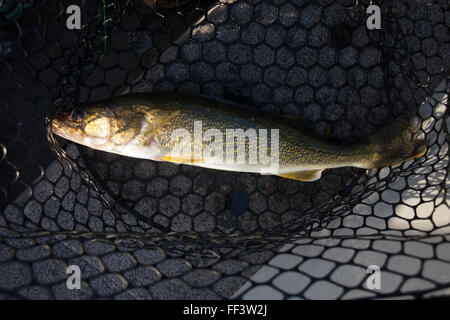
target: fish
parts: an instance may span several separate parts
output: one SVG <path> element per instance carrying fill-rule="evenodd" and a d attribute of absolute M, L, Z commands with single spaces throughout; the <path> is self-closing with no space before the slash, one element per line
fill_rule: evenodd
<path fill-rule="evenodd" d="M 324 170 L 333 168 L 352 167 L 366 169 L 379 168 L 396 165 L 420 157 L 426 153 L 426 144 L 417 134 L 420 124 L 418 119 L 409 115 L 400 116 L 372 136 L 352 144 L 341 143 L 320 138 L 306 132 L 299 123 L 298 118 L 277 114 L 262 113 L 246 107 L 241 107 L 232 102 L 208 97 L 177 93 L 161 92 L 163 93 L 142 93 L 120 96 L 101 101 L 82 104 L 69 110 L 61 110 L 50 120 L 51 132 L 65 139 L 94 149 L 130 157 L 198 166 L 206 168 L 230 171 L 276 175 L 284 178 L 302 181 L 314 181 L 320 179 Z"/>

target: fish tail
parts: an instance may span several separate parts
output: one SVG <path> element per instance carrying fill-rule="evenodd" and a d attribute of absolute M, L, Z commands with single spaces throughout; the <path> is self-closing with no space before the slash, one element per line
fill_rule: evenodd
<path fill-rule="evenodd" d="M 427 149 L 424 140 L 419 138 L 419 134 L 420 122 L 418 118 L 411 114 L 400 116 L 380 131 L 368 138 L 370 154 L 368 168 L 380 168 L 398 164 L 418 158 L 425 154 Z"/>

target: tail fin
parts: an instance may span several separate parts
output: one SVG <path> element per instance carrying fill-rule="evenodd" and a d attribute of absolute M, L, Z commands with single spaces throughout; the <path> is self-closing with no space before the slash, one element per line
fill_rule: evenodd
<path fill-rule="evenodd" d="M 370 168 L 380 168 L 398 164 L 420 157 L 427 151 L 425 141 L 418 138 L 418 133 L 420 126 L 420 122 L 418 118 L 410 115 L 402 115 L 380 131 L 368 138 L 370 146 L 370 150 L 373 150 L 370 163 Z"/>

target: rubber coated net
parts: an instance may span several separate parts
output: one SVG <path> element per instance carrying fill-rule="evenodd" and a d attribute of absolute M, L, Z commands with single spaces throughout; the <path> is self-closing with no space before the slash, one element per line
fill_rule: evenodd
<path fill-rule="evenodd" d="M 148 0 L 134 1 L 0 1 L 0 298 L 63 299 L 109 298 L 126 299 L 257 299 L 318 298 L 334 299 L 388 297 L 433 297 L 447 294 L 450 280 L 450 201 L 448 171 L 448 101 L 450 50 L 450 11 L 448 1 L 371 1 L 381 8 L 382 30 L 366 29 L 368 1 L 340 0 L 246 1 Z M 352 143 L 372 134 L 403 113 L 415 111 L 420 122 L 420 135 L 426 139 L 428 150 L 425 156 L 395 167 L 367 171 L 349 168 L 327 170 L 318 182 L 300 182 L 277 177 L 229 172 L 129 158 L 97 151 L 58 139 L 58 157 L 47 140 L 46 117 L 57 109 L 129 93 L 175 91 L 215 96 L 242 103 L 266 112 L 296 114 L 312 132 L 327 139 Z M 72 264 L 81 267 L 82 290 L 68 290 L 66 268 Z M 68 30 L 66 8 L 76 3 L 81 9 L 82 29 Z M 380 267 L 381 285 L 379 289 L 367 288 L 368 266 Z"/>

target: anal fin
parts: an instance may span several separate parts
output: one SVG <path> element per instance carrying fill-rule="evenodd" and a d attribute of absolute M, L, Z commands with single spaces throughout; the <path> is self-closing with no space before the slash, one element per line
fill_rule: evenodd
<path fill-rule="evenodd" d="M 297 171 L 280 174 L 278 174 L 278 176 L 289 179 L 295 180 L 307 182 L 305 181 L 315 181 L 320 179 L 322 174 L 323 169 L 319 169 L 317 170 L 313 170 Z"/>

